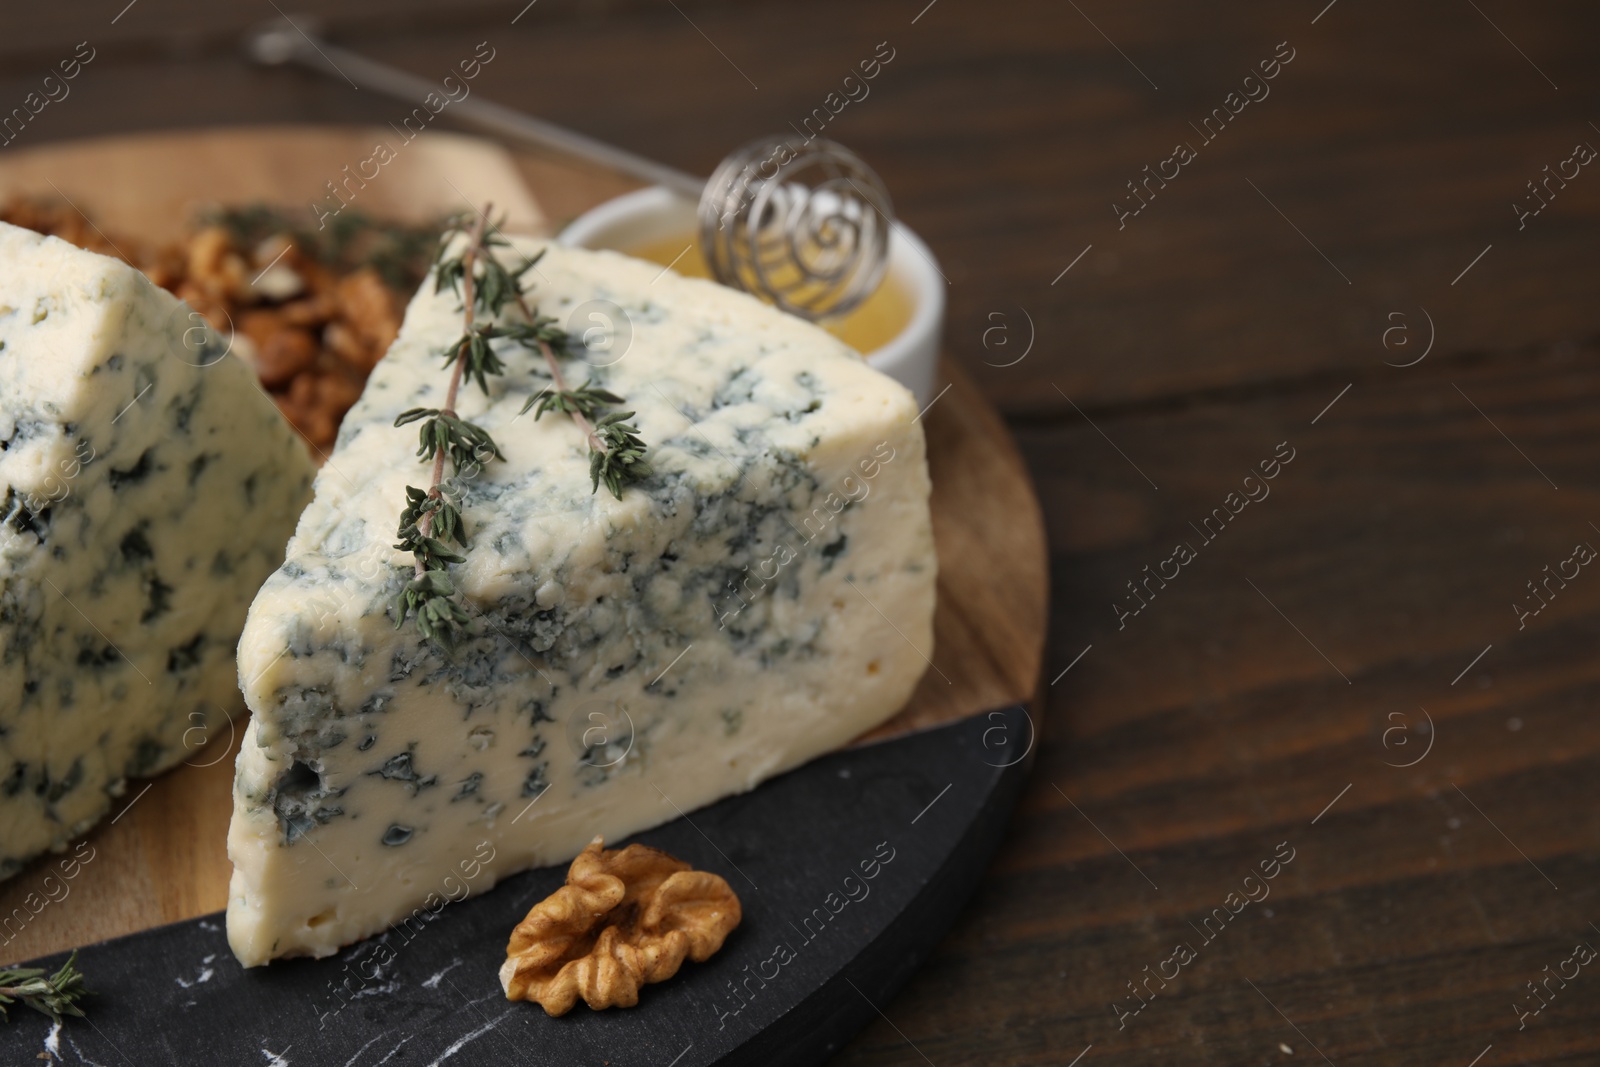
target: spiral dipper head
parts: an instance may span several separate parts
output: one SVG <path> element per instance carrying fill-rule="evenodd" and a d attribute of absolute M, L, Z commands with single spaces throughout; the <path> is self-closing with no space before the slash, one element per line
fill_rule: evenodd
<path fill-rule="evenodd" d="M 753 141 L 728 156 L 718 167 L 702 194 L 698 210 L 700 244 L 714 277 L 723 284 L 748 291 L 789 312 L 812 321 L 844 314 L 859 305 L 877 288 L 887 268 L 892 205 L 880 177 L 854 153 L 831 140 L 771 137 Z"/>

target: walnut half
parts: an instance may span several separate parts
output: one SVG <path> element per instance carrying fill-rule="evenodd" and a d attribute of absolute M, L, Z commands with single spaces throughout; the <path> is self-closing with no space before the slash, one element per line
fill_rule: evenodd
<path fill-rule="evenodd" d="M 702 963 L 718 950 L 743 917 L 740 902 L 723 877 L 697 870 L 667 853 L 638 844 L 607 852 L 598 836 L 572 861 L 565 885 L 536 905 L 511 934 L 507 960 L 498 973 L 508 999 L 537 1001 L 551 1017 L 566 1014 L 581 996 L 591 1009 L 635 1006 L 643 984 L 662 981 L 675 974 L 686 956 Z"/>

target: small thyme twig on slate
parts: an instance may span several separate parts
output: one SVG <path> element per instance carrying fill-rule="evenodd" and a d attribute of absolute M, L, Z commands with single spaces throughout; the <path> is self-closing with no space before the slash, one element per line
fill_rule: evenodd
<path fill-rule="evenodd" d="M 604 481 L 609 491 L 620 501 L 624 484 L 648 477 L 653 472 L 645 459 L 647 445 L 637 436 L 637 427 L 627 423 L 634 411 L 605 411 L 605 405 L 621 405 L 624 399 L 588 381 L 577 390 L 569 389 L 554 353 L 556 348 L 566 352 L 571 338 L 553 325 L 555 319 L 541 318 L 519 290 L 515 300 L 527 320 L 512 335 L 524 345 L 537 348 L 543 356 L 555 390 L 532 396 L 521 411 L 535 410 L 536 422 L 546 411 L 567 412 L 584 435 L 589 445 L 592 492 Z M 522 272 L 532 268 L 543 255 L 542 251 L 522 268 Z"/>
<path fill-rule="evenodd" d="M 58 971 L 46 978 L 43 968 L 16 968 L 0 969 L 0 1018 L 9 1018 L 6 1006 L 17 1001 L 60 1022 L 63 1015 L 85 1016 L 77 1002 L 91 993 L 84 985 L 83 975 L 75 968 L 77 953 L 75 949 L 69 958 Z"/>
<path fill-rule="evenodd" d="M 464 547 L 467 541 L 458 501 L 449 498 L 442 486 L 447 457 L 456 474 L 503 455 L 487 431 L 460 417 L 455 409 L 462 377 L 472 377 L 487 394 L 486 375 L 504 372 L 487 341 L 493 327 L 474 329 L 479 303 L 491 321 L 505 303 L 505 272 L 488 252 L 485 234 L 489 207 L 471 228 L 463 255 L 447 260 L 443 256 L 458 229 L 445 234 L 435 261 L 436 293 L 449 286 L 463 291 L 464 335 L 446 351 L 446 366 L 453 366 L 444 406 L 438 409 L 413 408 L 396 417 L 396 427 L 425 419 L 420 430 L 418 456 L 434 461 L 427 491 L 407 485 L 407 504 L 401 516 L 396 547 L 413 552 L 415 573 L 396 601 L 397 630 L 414 610 L 422 636 L 452 646 L 456 630 L 471 621 L 463 608 L 452 599 L 456 590 L 447 572 L 447 564 L 465 562 L 465 557 L 451 551 L 446 542 L 452 540 Z M 481 279 L 476 269 L 481 258 L 488 265 Z"/>

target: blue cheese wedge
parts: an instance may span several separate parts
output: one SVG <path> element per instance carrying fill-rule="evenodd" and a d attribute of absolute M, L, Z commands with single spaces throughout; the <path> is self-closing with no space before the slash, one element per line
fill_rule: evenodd
<path fill-rule="evenodd" d="M 655 473 L 615 497 L 592 491 L 585 441 L 568 417 L 519 415 L 525 401 L 546 384 L 536 354 L 507 346 L 505 375 L 461 391 L 460 414 L 488 430 L 506 456 L 460 486 L 470 546 L 452 574 L 472 621 L 471 636 L 449 654 L 419 636 L 413 621 L 395 629 L 394 602 L 413 565 L 393 544 L 407 485 L 427 485 L 413 427 L 392 426 L 403 410 L 440 404 L 448 381 L 440 355 L 463 331 L 459 298 L 427 282 L 408 310 L 402 331 L 347 418 L 280 570 L 261 588 L 240 641 L 239 673 L 254 717 L 238 758 L 229 849 L 234 866 L 227 919 L 231 947 L 246 966 L 289 955 L 322 955 L 525 868 L 568 861 L 598 834 L 612 842 L 744 789 L 848 741 L 900 709 L 930 661 L 936 573 L 923 433 L 912 394 L 820 329 L 710 282 L 690 280 L 620 255 L 554 247 L 527 277 L 534 300 L 586 346 L 566 367 L 574 386 L 588 378 L 628 399 Z M 540 246 L 521 240 L 500 254 L 511 265 Z"/>
<path fill-rule="evenodd" d="M 104 815 L 128 777 L 151 775 L 191 755 L 208 738 L 226 733 L 227 716 L 239 706 L 233 661 L 251 597 L 282 560 L 283 546 L 309 496 L 313 471 L 304 446 L 255 384 L 254 375 L 194 313 L 125 263 L 0 223 L 0 878 L 44 850 L 61 847 Z"/>

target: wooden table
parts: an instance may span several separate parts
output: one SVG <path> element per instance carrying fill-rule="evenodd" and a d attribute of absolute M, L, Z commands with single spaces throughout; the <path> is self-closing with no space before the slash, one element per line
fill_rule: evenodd
<path fill-rule="evenodd" d="M 339 0 L 321 5 L 329 31 L 379 57 L 436 76 L 487 39 L 498 52 L 475 89 L 699 172 L 744 138 L 800 123 L 886 42 L 894 57 L 826 127 L 883 171 L 902 217 L 932 245 L 950 282 L 949 348 L 1009 417 L 1044 499 L 1055 575 L 1042 745 L 1032 783 L 993 870 L 957 930 L 839 1062 L 885 1064 L 1274 1064 L 1545 1064 L 1594 1062 L 1600 1046 L 1600 974 L 1571 960 L 1579 941 L 1599 946 L 1600 582 L 1573 547 L 1597 542 L 1600 176 L 1572 160 L 1576 144 L 1600 145 L 1595 10 L 1568 0 L 1531 10 L 1504 2 L 1187 5 L 896 0 L 742 3 L 638 0 L 442 5 L 414 0 Z M 20 144 L 138 129 L 258 121 L 392 121 L 405 109 L 332 79 L 251 69 L 237 59 L 236 33 L 269 9 L 158 0 L 96 2 L 9 14 L 0 102 L 9 109 L 86 38 L 97 58 L 16 140 Z M 1245 77 L 1290 50 L 1268 82 Z"/>

